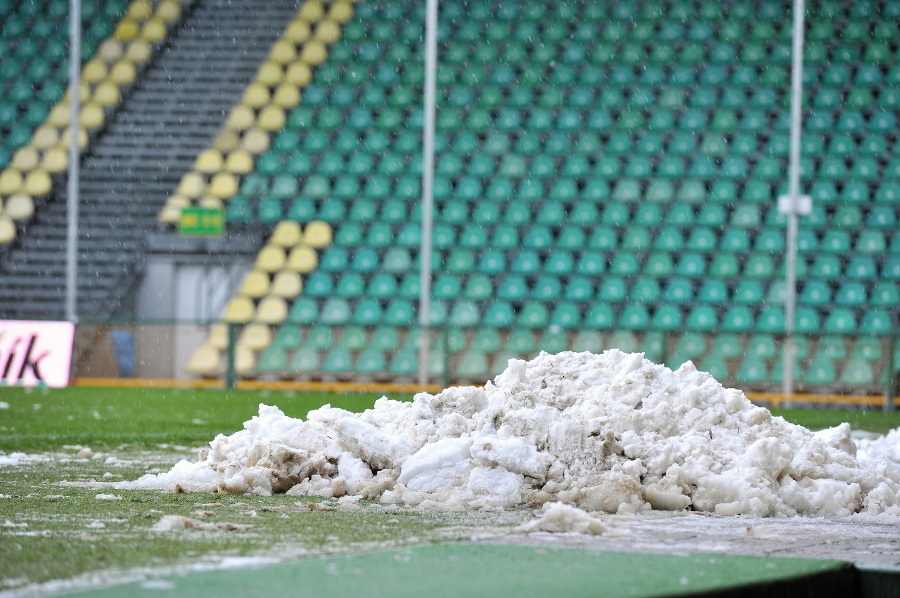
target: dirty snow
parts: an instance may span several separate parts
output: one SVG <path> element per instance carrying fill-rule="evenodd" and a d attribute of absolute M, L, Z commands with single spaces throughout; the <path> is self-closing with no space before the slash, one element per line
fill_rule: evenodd
<path fill-rule="evenodd" d="M 848 516 L 856 513 L 900 515 L 900 458 L 895 431 L 892 445 L 860 440 L 859 450 L 846 425 L 815 434 L 753 405 L 740 390 L 728 389 L 689 362 L 674 371 L 633 354 L 612 350 L 599 354 L 566 352 L 555 355 L 543 353 L 530 361 L 511 360 L 507 369 L 484 387 L 451 387 L 435 395 L 420 392 L 410 404 L 382 398 L 360 415 L 328 406 L 310 412 L 306 422 L 285 416 L 277 407 L 260 405 L 259 415 L 244 423 L 244 429 L 229 436 L 218 435 L 195 462 L 182 461 L 167 472 L 111 485 L 116 488 L 149 488 L 184 491 L 357 497 L 442 510 L 484 509 L 493 510 L 558 502 L 587 512 L 638 513 L 654 510 L 695 510 L 723 515 L 778 516 Z M 559 506 L 544 511 L 544 518 L 564 518 Z"/>

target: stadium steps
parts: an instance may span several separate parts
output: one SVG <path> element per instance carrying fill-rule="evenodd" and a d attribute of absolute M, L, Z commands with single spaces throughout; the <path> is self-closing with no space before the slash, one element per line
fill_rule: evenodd
<path fill-rule="evenodd" d="M 79 315 L 84 318 L 107 317 L 123 310 L 122 301 L 138 277 L 144 253 L 144 234 L 155 229 L 158 209 L 201 149 L 207 147 L 229 109 L 233 106 L 299 4 L 295 1 L 247 0 L 238 4 L 223 0 L 202 0 L 195 2 L 132 89 L 83 158 L 81 173 L 79 236 Z M 66 212 L 67 191 L 63 180 L 58 182 L 56 191 L 36 214 L 19 244 L 11 249 L 0 265 L 0 318 L 58 318 L 64 315 Z"/>

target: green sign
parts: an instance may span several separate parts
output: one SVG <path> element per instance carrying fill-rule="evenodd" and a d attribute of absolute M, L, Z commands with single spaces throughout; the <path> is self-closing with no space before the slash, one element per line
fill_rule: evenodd
<path fill-rule="evenodd" d="M 194 207 L 187 207 L 182 210 L 178 225 L 178 231 L 180 235 L 194 237 L 220 237 L 224 235 L 225 229 L 225 223 L 224 210 L 220 208 Z"/>

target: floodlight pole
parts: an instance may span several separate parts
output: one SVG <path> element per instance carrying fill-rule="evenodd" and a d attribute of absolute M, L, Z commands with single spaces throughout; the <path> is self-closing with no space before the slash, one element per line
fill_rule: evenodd
<path fill-rule="evenodd" d="M 70 138 L 68 168 L 66 285 L 65 304 L 66 320 L 73 323 L 77 322 L 78 215 L 80 163 L 79 132 L 80 101 L 80 82 L 81 10 L 81 0 L 70 0 L 70 121 L 69 126 Z"/>
<path fill-rule="evenodd" d="M 785 339 L 784 348 L 783 394 L 790 398 L 793 393 L 794 327 L 796 300 L 796 264 L 798 225 L 798 214 L 807 213 L 811 207 L 809 197 L 800 198 L 800 164 L 802 101 L 802 79 L 804 32 L 804 0 L 794 0 L 793 46 L 792 59 L 792 91 L 789 178 L 789 188 L 787 200 L 779 197 L 780 210 L 787 213 L 786 250 Z"/>
<path fill-rule="evenodd" d="M 420 252 L 420 297 L 418 310 L 420 325 L 419 369 L 418 376 L 419 384 L 424 387 L 428 380 L 430 308 L 433 211 L 433 192 L 435 149 L 435 115 L 436 93 L 438 0 L 427 0 L 426 12 L 425 51 L 425 73 L 423 135 L 422 213 L 422 238 Z"/>

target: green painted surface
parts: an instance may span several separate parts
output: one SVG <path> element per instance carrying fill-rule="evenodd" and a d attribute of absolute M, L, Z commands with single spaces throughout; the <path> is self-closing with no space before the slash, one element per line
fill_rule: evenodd
<path fill-rule="evenodd" d="M 296 596 L 361 596 L 403 598 L 480 596 L 491 597 L 602 597 L 800 595 L 814 589 L 816 596 L 853 596 L 856 592 L 855 572 L 849 564 L 833 561 L 717 555 L 666 555 L 613 552 L 584 549 L 458 543 L 430 545 L 338 557 L 297 561 L 258 568 L 195 573 L 178 577 L 134 583 L 78 594 L 83 596 L 139 598 L 143 596 L 197 597 Z"/>

